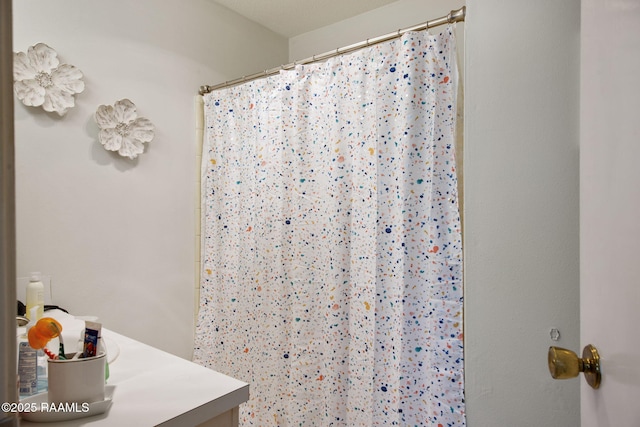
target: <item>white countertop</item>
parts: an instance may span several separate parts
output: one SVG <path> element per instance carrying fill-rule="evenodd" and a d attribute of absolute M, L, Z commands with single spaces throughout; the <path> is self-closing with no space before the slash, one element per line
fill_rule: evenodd
<path fill-rule="evenodd" d="M 113 388 L 112 403 L 107 413 L 85 418 L 45 424 L 21 420 L 21 426 L 130 426 L 194 426 L 217 416 L 247 401 L 249 397 L 249 385 L 243 382 L 111 331 L 103 327 L 102 334 L 107 347 L 110 375 L 106 386 Z M 53 317 L 62 324 L 66 350 L 71 351 L 67 343 L 75 343 L 85 323 L 59 310 L 46 311 L 46 316 Z"/>

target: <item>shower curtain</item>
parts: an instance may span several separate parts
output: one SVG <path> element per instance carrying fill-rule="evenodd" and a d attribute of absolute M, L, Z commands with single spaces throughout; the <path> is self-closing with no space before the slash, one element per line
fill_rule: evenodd
<path fill-rule="evenodd" d="M 206 136 L 203 149 L 202 225 L 203 241 L 201 291 L 193 360 L 250 384 L 250 400 L 240 407 L 240 421 L 242 426 L 358 426 L 395 425 L 464 426 L 462 311 L 462 252 L 454 149 L 457 77 L 454 29 L 452 24 L 437 34 L 413 31 L 396 40 L 264 78 L 205 95 Z"/>

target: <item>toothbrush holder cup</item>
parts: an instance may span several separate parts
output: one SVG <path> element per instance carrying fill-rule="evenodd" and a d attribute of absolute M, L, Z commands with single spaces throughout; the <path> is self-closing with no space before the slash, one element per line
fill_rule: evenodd
<path fill-rule="evenodd" d="M 48 399 L 49 403 L 57 404 L 70 402 L 85 403 L 99 402 L 104 400 L 105 392 L 105 370 L 106 354 L 103 352 L 96 356 L 85 358 L 80 358 L 72 359 L 73 354 L 67 356 L 70 358 L 66 360 L 60 360 L 48 359 Z"/>

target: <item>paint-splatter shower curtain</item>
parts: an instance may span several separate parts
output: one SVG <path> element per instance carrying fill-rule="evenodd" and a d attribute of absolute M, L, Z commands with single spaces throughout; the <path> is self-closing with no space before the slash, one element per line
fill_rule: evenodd
<path fill-rule="evenodd" d="M 454 150 L 457 73 L 453 25 L 436 34 L 414 31 L 396 40 L 261 79 L 205 95 L 206 136 L 203 151 L 203 248 L 201 292 L 193 360 L 250 384 L 250 400 L 241 406 L 240 418 L 242 426 L 465 426 L 463 389 L 462 290 L 462 252 Z"/>

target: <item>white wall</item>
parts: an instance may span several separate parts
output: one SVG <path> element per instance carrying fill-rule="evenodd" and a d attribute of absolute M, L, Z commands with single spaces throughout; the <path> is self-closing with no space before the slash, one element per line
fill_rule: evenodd
<path fill-rule="evenodd" d="M 503 1 L 485 0 L 468 4 L 469 19 L 466 24 L 466 149 L 465 153 L 466 235 L 466 323 L 468 412 L 473 426 L 579 426 L 579 380 L 559 381 L 550 379 L 546 358 L 548 346 L 554 344 L 577 351 L 579 346 L 579 124 L 579 64 L 580 0 Z M 548 338 L 551 326 L 561 330 L 561 340 L 555 344 Z"/>
<path fill-rule="evenodd" d="M 464 27 L 465 145 L 464 159 L 465 205 L 465 336 L 466 398 L 469 427 L 508 426 L 520 427 L 559 426 L 579 426 L 579 380 L 553 381 L 548 373 L 546 357 L 550 344 L 579 350 L 578 164 L 579 33 L 580 1 L 468 0 Z M 299 59 L 440 16 L 460 6 L 459 2 L 399 0 L 378 10 L 290 39 L 290 60 Z M 549 331 L 553 326 L 561 331 L 560 342 L 551 341 Z"/>
<path fill-rule="evenodd" d="M 28 47 L 42 41 L 55 48 L 63 62 L 72 64 L 83 70 L 86 90 L 77 97 L 76 106 L 62 118 L 16 101 L 17 273 L 20 278 L 35 270 L 52 277 L 53 301 L 76 314 L 97 314 L 104 326 L 186 358 L 191 358 L 193 339 L 195 261 L 194 222 L 196 165 L 194 98 L 200 85 L 217 83 L 287 62 L 287 40 L 207 0 L 112 0 L 107 2 L 95 0 L 14 0 L 14 51 L 26 51 Z M 93 114 L 100 104 L 110 104 L 127 97 L 137 105 L 139 115 L 149 118 L 156 126 L 155 138 L 134 162 L 104 150 L 98 141 Z"/>

